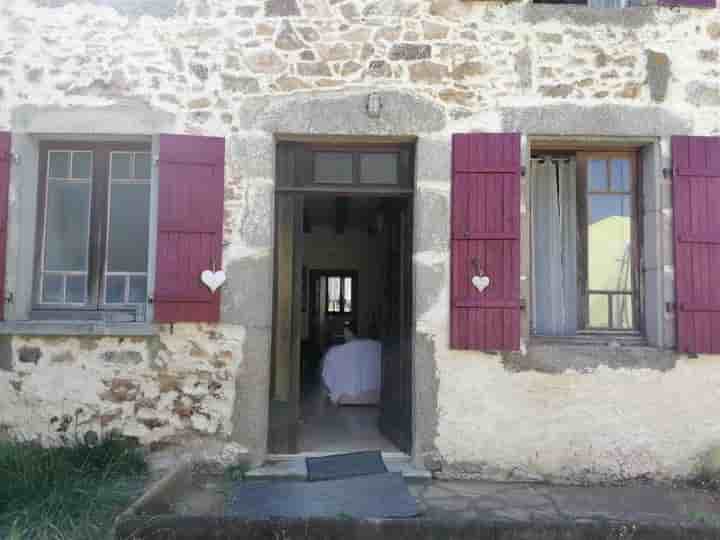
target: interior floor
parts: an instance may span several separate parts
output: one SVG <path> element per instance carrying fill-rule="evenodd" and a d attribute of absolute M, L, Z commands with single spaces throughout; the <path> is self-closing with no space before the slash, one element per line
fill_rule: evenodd
<path fill-rule="evenodd" d="M 299 427 L 299 452 L 335 452 L 369 450 L 379 450 L 383 452 L 401 452 L 398 448 L 381 434 L 378 426 L 379 410 L 378 406 L 358 406 L 354 405 L 336 406 L 330 403 L 321 384 L 316 384 L 304 394 L 301 404 L 301 423 Z"/>

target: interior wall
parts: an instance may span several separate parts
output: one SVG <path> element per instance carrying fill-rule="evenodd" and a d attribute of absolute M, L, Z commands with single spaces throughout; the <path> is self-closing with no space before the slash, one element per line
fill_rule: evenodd
<path fill-rule="evenodd" d="M 309 274 L 310 270 L 353 270 L 358 272 L 358 296 L 355 300 L 359 309 L 358 316 L 358 332 L 360 336 L 368 336 L 373 312 L 381 302 L 382 294 L 381 282 L 383 278 L 381 261 L 383 257 L 385 246 L 384 234 L 377 234 L 370 236 L 366 227 L 347 227 L 342 234 L 337 234 L 334 227 L 323 225 L 312 227 L 311 232 L 304 235 L 304 264 Z M 309 305 L 303 315 L 304 320 L 305 336 L 309 334 L 310 314 Z M 308 294 L 308 304 L 310 299 Z"/>

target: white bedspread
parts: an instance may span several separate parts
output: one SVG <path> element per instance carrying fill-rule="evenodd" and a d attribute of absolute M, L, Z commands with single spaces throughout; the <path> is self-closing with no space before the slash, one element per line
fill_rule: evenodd
<path fill-rule="evenodd" d="M 331 400 L 335 403 L 377 403 L 379 399 L 381 382 L 381 344 L 377 341 L 366 339 L 356 339 L 344 344 L 331 347 L 324 355 L 322 375 L 325 385 L 329 391 Z"/>

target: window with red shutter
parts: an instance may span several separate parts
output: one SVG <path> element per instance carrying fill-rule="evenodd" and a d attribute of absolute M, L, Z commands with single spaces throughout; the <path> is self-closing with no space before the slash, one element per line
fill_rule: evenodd
<path fill-rule="evenodd" d="M 452 282 L 451 315 L 451 347 L 457 349 L 490 350 L 518 350 L 520 343 L 520 187 L 521 165 L 520 135 L 515 133 L 501 134 L 474 133 L 452 135 L 452 222 L 451 245 Z"/>
<path fill-rule="evenodd" d="M 3 307 L 0 307 L 0 320 L 4 320 L 5 279 L 6 259 L 7 231 L 7 219 L 8 213 L 10 173 L 11 161 L 11 137 L 10 133 L 4 132 L 0 132 L 0 301 Z"/>
<path fill-rule="evenodd" d="M 674 261 L 676 289 L 678 348 L 681 352 L 698 353 L 720 353 L 720 286 L 716 271 L 720 266 L 720 157 L 720 137 L 676 136 L 672 138 L 673 179 Z"/>
<path fill-rule="evenodd" d="M 155 306 L 155 320 L 159 322 L 217 322 L 220 315 L 220 291 L 212 292 L 199 279 L 204 270 L 219 271 L 222 267 L 222 239 L 223 233 L 225 141 L 221 138 L 179 135 L 160 135 L 158 230 L 156 257 Z"/>

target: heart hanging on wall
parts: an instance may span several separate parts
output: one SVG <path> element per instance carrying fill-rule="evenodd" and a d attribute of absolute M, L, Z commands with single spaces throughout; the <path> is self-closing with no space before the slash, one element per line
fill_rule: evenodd
<path fill-rule="evenodd" d="M 487 275 L 483 276 L 476 275 L 472 277 L 471 281 L 473 285 L 479 292 L 483 292 L 490 284 L 490 279 Z"/>
<path fill-rule="evenodd" d="M 225 283 L 226 279 L 226 275 L 223 270 L 215 271 L 210 270 L 206 270 L 201 273 L 200 278 L 203 284 L 207 286 L 209 290 L 213 293 L 218 289 Z"/>

